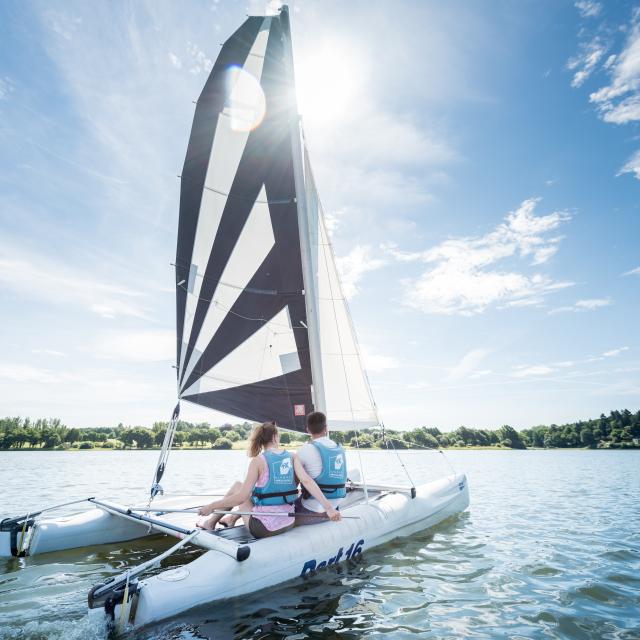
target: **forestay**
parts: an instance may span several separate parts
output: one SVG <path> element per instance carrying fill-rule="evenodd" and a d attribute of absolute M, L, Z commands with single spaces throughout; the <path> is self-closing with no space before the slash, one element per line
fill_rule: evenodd
<path fill-rule="evenodd" d="M 249 420 L 273 420 L 286 429 L 304 430 L 304 415 L 315 408 L 327 411 L 332 427 L 350 429 L 378 424 L 375 408 L 362 366 L 306 153 L 295 154 L 303 145 L 296 107 L 287 14 L 249 18 L 224 45 L 198 101 L 182 175 L 176 269 L 177 301 L 177 370 L 179 398 Z"/>

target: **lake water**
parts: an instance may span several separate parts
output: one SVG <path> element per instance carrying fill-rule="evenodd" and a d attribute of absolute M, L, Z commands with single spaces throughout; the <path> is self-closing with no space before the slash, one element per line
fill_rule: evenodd
<path fill-rule="evenodd" d="M 136 634 L 135 639 L 320 638 L 593 638 L 640 639 L 640 451 L 451 451 L 446 457 L 456 469 L 468 472 L 472 502 L 468 511 L 428 531 L 364 553 L 359 561 L 317 573 L 314 577 L 218 606 L 204 607 Z M 106 639 L 106 627 L 86 615 L 86 595 L 93 584 L 149 558 L 168 546 L 162 541 L 136 541 L 122 545 L 0 561 L 0 639 Z M 0 452 L 0 518 L 65 500 L 95 495 L 130 502 L 145 496 L 158 452 L 89 451 L 85 452 Z M 243 472 L 246 462 L 244 452 L 173 451 L 163 486 L 174 493 L 213 491 Z M 393 455 L 382 452 L 362 452 L 363 465 L 368 481 L 402 482 L 404 475 Z M 416 483 L 444 474 L 447 461 L 436 452 L 406 452 L 401 455 Z M 187 551 L 171 561 L 184 563 L 199 552 Z M 356 466 L 357 454 L 350 453 L 350 466 Z"/>

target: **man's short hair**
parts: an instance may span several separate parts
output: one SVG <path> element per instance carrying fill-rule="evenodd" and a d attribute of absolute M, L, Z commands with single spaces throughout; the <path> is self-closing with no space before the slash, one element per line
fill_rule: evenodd
<path fill-rule="evenodd" d="M 325 414 L 321 412 L 312 412 L 307 416 L 306 421 L 308 431 L 312 434 L 316 435 L 321 433 L 325 430 L 327 426 L 327 422 Z"/>

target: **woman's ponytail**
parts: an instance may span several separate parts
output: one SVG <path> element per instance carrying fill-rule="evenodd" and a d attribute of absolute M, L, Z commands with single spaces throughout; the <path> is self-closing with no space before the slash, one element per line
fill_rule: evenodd
<path fill-rule="evenodd" d="M 272 442 L 273 439 L 278 432 L 278 429 L 274 422 L 267 422 L 255 426 L 249 438 L 249 446 L 248 453 L 249 457 L 257 457 L 268 444 Z"/>

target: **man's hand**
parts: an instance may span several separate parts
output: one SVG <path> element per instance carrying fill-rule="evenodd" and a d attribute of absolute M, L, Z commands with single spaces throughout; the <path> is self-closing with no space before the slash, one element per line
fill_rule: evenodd
<path fill-rule="evenodd" d="M 198 513 L 199 515 L 204 516 L 210 515 L 214 509 L 213 508 L 211 504 L 207 505 L 205 505 L 199 508 Z"/>
<path fill-rule="evenodd" d="M 342 517 L 339 511 L 332 507 L 330 507 L 326 512 L 330 520 L 335 522 L 339 521 L 343 518 Z"/>

